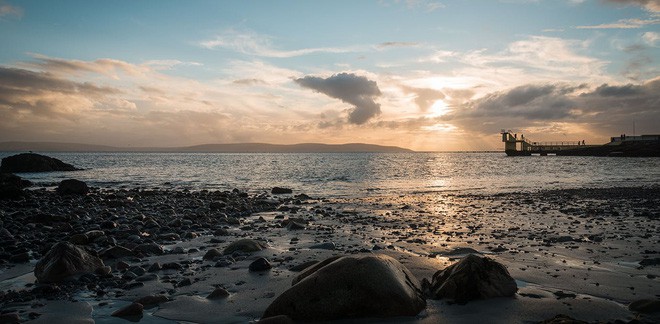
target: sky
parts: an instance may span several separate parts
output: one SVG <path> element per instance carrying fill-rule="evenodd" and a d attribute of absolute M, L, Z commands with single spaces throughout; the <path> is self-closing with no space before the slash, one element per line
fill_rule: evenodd
<path fill-rule="evenodd" d="M 501 150 L 500 129 L 509 129 L 534 141 L 584 140 L 589 144 L 607 143 L 611 136 L 639 134 L 660 134 L 660 0 L 495 0 L 171 1 L 167 0 L 67 1 L 0 0 L 0 141 L 55 141 L 131 147 L 155 146 L 166 147 L 216 143 L 366 143 L 398 146 L 422 151 Z"/>

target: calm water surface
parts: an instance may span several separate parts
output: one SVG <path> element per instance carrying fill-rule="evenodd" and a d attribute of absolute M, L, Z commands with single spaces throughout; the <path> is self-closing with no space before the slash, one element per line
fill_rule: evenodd
<path fill-rule="evenodd" d="M 25 173 L 20 175 L 41 185 L 47 186 L 67 178 L 75 178 L 97 187 L 114 188 L 118 187 L 212 189 L 228 189 L 237 188 L 254 192 L 268 190 L 274 186 L 285 186 L 304 193 L 323 196 L 360 196 L 372 194 L 402 194 L 414 192 L 462 190 L 489 193 L 564 188 L 660 185 L 660 158 L 648 158 L 560 157 L 556 156 L 508 157 L 503 153 L 329 153 L 289 154 L 165 153 L 43 153 L 87 170 L 75 172 Z M 0 153 L 0 158 L 16 153 Z"/>

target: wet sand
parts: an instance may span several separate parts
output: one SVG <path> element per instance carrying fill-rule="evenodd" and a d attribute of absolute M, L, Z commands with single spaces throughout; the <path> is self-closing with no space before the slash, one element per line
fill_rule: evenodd
<path fill-rule="evenodd" d="M 660 298 L 660 244 L 660 188 L 640 188 L 582 189 L 479 195 L 462 192 L 430 192 L 357 198 L 333 198 L 309 197 L 294 189 L 294 195 L 249 194 L 242 192 L 197 192 L 166 190 L 93 190 L 88 196 L 60 196 L 50 190 L 32 190 L 24 201 L 0 201 L 3 233 L 0 278 L 0 305 L 3 313 L 16 313 L 25 322 L 118 323 L 126 321 L 109 315 L 139 298 L 150 295 L 164 295 L 168 301 L 146 308 L 141 323 L 168 323 L 185 322 L 204 323 L 257 321 L 271 302 L 291 285 L 291 281 L 298 273 L 290 268 L 307 262 L 345 254 L 382 253 L 395 257 L 421 281 L 470 253 L 484 254 L 505 265 L 518 284 L 516 297 L 473 301 L 461 306 L 442 300 L 428 300 L 426 309 L 415 317 L 348 320 L 343 322 L 475 323 L 534 323 L 562 314 L 590 322 L 638 321 L 650 323 L 660 322 L 660 313 L 642 314 L 628 310 L 628 305 L 635 300 Z M 53 243 L 90 231 L 103 231 L 102 235 L 82 244 L 99 253 L 112 270 L 110 275 L 88 275 L 60 285 L 35 283 L 34 265 Z M 211 248 L 221 250 L 242 237 L 267 242 L 268 248 L 258 252 L 204 260 L 204 256 Z M 111 258 L 107 249 L 118 244 L 130 250 L 143 243 L 155 243 L 163 248 L 164 254 L 128 252 Z M 273 268 L 262 272 L 249 271 L 249 265 L 260 256 L 268 259 Z M 229 297 L 211 300 L 206 298 L 217 286 L 227 289 Z M 167 269 L 149 271 L 154 263 L 167 264 Z M 296 226 L 285 227 L 286 219 L 295 219 Z"/>

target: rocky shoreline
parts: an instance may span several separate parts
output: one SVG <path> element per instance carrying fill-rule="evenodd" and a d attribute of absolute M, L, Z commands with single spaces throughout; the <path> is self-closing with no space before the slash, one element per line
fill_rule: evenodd
<path fill-rule="evenodd" d="M 285 294 L 297 301 L 306 300 L 310 291 L 290 293 L 292 282 L 301 281 L 298 272 L 325 260 L 330 265 L 338 258 L 349 264 L 383 264 L 394 273 L 404 273 L 402 287 L 411 287 L 416 293 L 395 292 L 395 296 L 419 293 L 427 305 L 401 314 L 348 313 L 335 319 L 358 317 L 377 323 L 392 315 L 396 322 L 421 323 L 443 321 L 468 323 L 478 316 L 494 316 L 490 322 L 540 322 L 560 313 L 592 323 L 653 323 L 659 319 L 657 300 L 660 296 L 658 243 L 660 188 L 579 189 L 519 194 L 481 195 L 437 193 L 343 199 L 311 197 L 282 189 L 250 195 L 242 191 L 204 191 L 89 188 L 81 193 L 42 189 L 25 190 L 22 197 L 0 200 L 0 288 L 0 303 L 3 322 L 45 322 L 55 320 L 71 322 L 112 321 L 112 315 L 148 322 L 247 322 L 274 315 L 267 321 L 292 321 L 288 306 L 271 306 Z M 449 291 L 431 279 L 446 277 L 440 271 L 471 255 L 496 260 L 513 275 L 518 287 L 517 291 L 502 283 L 510 297 L 475 300 L 431 296 Z M 35 280 L 34 266 L 59 242 L 69 242 L 103 261 L 105 268 L 51 283 Z M 381 280 L 372 285 L 386 287 L 393 279 Z M 311 298 L 304 307 L 311 310 L 316 299 Z M 354 303 L 374 301 L 364 297 Z M 284 309 L 280 314 L 270 309 Z"/>

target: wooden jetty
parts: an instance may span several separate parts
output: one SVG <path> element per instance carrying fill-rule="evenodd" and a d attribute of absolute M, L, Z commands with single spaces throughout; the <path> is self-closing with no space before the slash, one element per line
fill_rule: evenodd
<path fill-rule="evenodd" d="M 660 135 L 652 135 L 630 136 L 622 135 L 619 137 L 611 137 L 610 143 L 599 145 L 586 145 L 584 141 L 577 141 L 536 142 L 526 139 L 523 134 L 518 135 L 509 130 L 501 130 L 502 140 L 505 144 L 505 153 L 509 156 L 524 156 L 539 155 L 543 156 L 552 155 L 569 155 L 592 156 L 634 156 L 651 157 L 660 156 Z"/>

